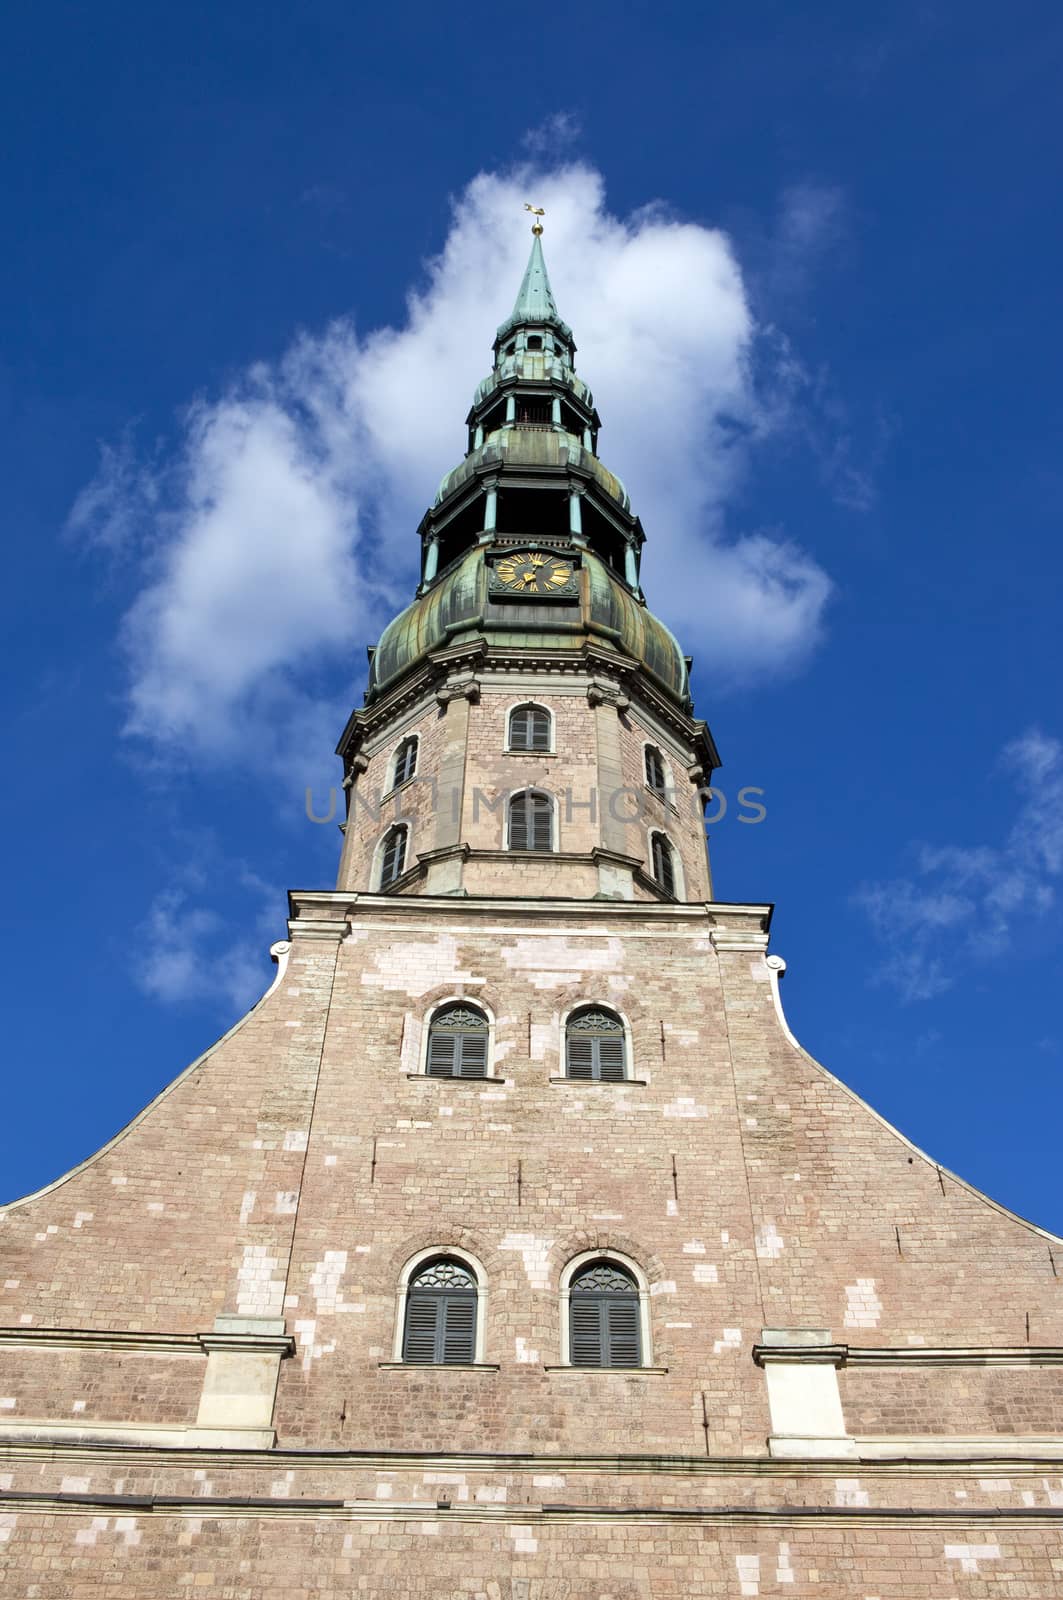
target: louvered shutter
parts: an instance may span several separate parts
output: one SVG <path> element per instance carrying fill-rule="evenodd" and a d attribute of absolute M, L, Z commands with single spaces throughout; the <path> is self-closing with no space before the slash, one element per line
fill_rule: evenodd
<path fill-rule="evenodd" d="M 455 1066 L 460 1036 L 455 1033 L 444 1033 L 434 1028 L 430 1030 L 427 1066 L 428 1075 L 450 1077 L 455 1075 Z"/>
<path fill-rule="evenodd" d="M 550 802 L 543 796 L 536 795 L 530 797 L 532 805 L 532 840 L 530 848 L 537 851 L 550 851 L 552 843 L 552 808 Z"/>
<path fill-rule="evenodd" d="M 403 1351 L 403 1360 L 412 1363 L 432 1363 L 436 1361 L 437 1336 L 442 1309 L 442 1298 L 436 1295 L 411 1292 L 407 1298 Z"/>
<path fill-rule="evenodd" d="M 509 847 L 513 850 L 524 850 L 528 848 L 528 816 L 526 808 L 527 795 L 522 794 L 513 798 L 510 803 Z"/>
<path fill-rule="evenodd" d="M 441 1350 L 438 1358 L 445 1364 L 472 1364 L 475 1358 L 476 1299 L 470 1295 L 456 1296 L 442 1296 L 443 1315 L 441 1334 Z"/>
<path fill-rule="evenodd" d="M 666 786 L 665 771 L 662 758 L 659 752 L 652 746 L 646 746 L 645 751 L 645 771 L 647 785 L 656 793 L 664 793 Z"/>
<path fill-rule="evenodd" d="M 619 1081 L 625 1077 L 624 1046 L 623 1034 L 614 1035 L 593 1039 L 597 1061 L 598 1071 L 596 1075 L 604 1081 Z"/>
<path fill-rule="evenodd" d="M 617 1296 L 603 1299 L 601 1305 L 606 1326 L 605 1358 L 601 1364 L 615 1367 L 634 1367 L 640 1365 L 639 1308 L 637 1296 Z"/>
<path fill-rule="evenodd" d="M 571 1361 L 573 1365 L 598 1367 L 607 1364 L 603 1361 L 602 1306 L 597 1297 L 573 1293 L 570 1298 L 570 1333 Z"/>
<path fill-rule="evenodd" d="M 570 1034 L 567 1041 L 567 1064 L 568 1076 L 580 1079 L 590 1079 L 594 1077 L 594 1048 L 596 1041 L 590 1037 Z"/>
<path fill-rule="evenodd" d="M 487 1052 L 487 1034 L 485 1030 L 476 1032 L 464 1032 L 456 1035 L 455 1040 L 457 1047 L 453 1070 L 455 1076 L 466 1078 L 481 1078 L 486 1076 Z"/>

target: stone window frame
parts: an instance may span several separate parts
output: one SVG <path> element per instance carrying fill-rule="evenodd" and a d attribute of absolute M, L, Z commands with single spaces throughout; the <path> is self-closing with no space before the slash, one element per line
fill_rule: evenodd
<path fill-rule="evenodd" d="M 514 848 L 521 855 L 544 857 L 557 854 L 560 849 L 559 808 L 556 797 L 540 785 L 529 784 L 510 792 L 506 799 L 503 832 L 503 847 L 507 852 Z M 511 821 L 514 802 L 525 794 L 540 795 L 549 802 L 551 825 L 551 841 L 549 850 L 534 850 L 512 846 L 510 842 Z"/>
<path fill-rule="evenodd" d="M 566 1081 L 594 1086 L 613 1083 L 620 1085 L 637 1081 L 634 1069 L 634 1053 L 631 1027 L 629 1017 L 613 1003 L 591 999 L 577 1001 L 561 1014 L 560 1027 L 558 1077 Z M 623 1030 L 624 1052 L 624 1077 L 620 1080 L 573 1079 L 568 1073 L 567 1046 L 567 1032 L 570 1019 L 580 1011 L 598 1009 L 611 1014 L 620 1022 Z"/>
<path fill-rule="evenodd" d="M 677 846 L 665 829 L 659 826 L 653 826 L 647 830 L 647 866 L 649 879 L 665 894 L 669 894 L 674 901 L 681 902 L 685 900 L 685 876 L 681 853 Z M 653 839 L 660 836 L 669 850 L 675 887 L 670 891 L 657 879 L 653 869 Z"/>
<path fill-rule="evenodd" d="M 413 833 L 410 820 L 405 819 L 390 823 L 377 840 L 373 854 L 370 880 L 373 892 L 384 893 L 396 882 L 400 881 L 411 868 L 411 845 Z M 405 830 L 406 838 L 402 871 L 386 884 L 382 882 L 383 859 L 388 840 L 397 829 Z"/>
<path fill-rule="evenodd" d="M 556 716 L 552 707 L 528 696 L 507 705 L 505 715 L 504 753 L 522 756 L 531 758 L 556 755 Z M 528 707 L 546 713 L 549 726 L 549 742 L 546 749 L 538 750 L 513 745 L 511 741 L 511 725 L 514 712 Z"/>
<path fill-rule="evenodd" d="M 406 1304 L 411 1280 L 429 1261 L 439 1259 L 453 1259 L 469 1270 L 476 1281 L 476 1321 L 473 1365 L 485 1365 L 487 1307 L 488 1303 L 488 1281 L 486 1271 L 481 1261 L 465 1248 L 446 1244 L 436 1244 L 417 1252 L 407 1260 L 401 1271 L 397 1288 L 392 1360 L 398 1366 L 423 1368 L 423 1364 L 404 1362 L 403 1352 L 406 1318 Z M 447 1370 L 446 1365 L 432 1363 L 431 1370 Z"/>
<path fill-rule="evenodd" d="M 569 1260 L 562 1269 L 559 1280 L 560 1298 L 560 1365 L 574 1372 L 596 1372 L 653 1369 L 653 1356 L 650 1284 L 645 1272 L 638 1262 L 620 1250 L 607 1247 L 584 1251 Z M 615 1264 L 631 1274 L 637 1284 L 639 1304 L 640 1363 L 638 1369 L 602 1368 L 576 1366 L 571 1359 L 570 1296 L 572 1279 L 582 1267 L 599 1260 Z"/>
<path fill-rule="evenodd" d="M 384 790 L 381 799 L 386 798 L 413 781 L 417 776 L 421 762 L 421 748 L 422 736 L 419 730 L 403 734 L 389 756 Z M 400 752 L 411 740 L 415 746 L 416 753 L 413 773 L 400 783 L 396 782 L 397 761 Z"/>
<path fill-rule="evenodd" d="M 478 997 L 454 994 L 435 1001 L 423 1016 L 418 1059 L 418 1070 L 415 1076 L 439 1083 L 463 1083 L 476 1084 L 506 1082 L 505 1078 L 497 1076 L 495 1072 L 496 1017 L 493 1009 Z M 487 1019 L 487 1049 L 486 1070 L 483 1078 L 457 1078 L 431 1077 L 427 1072 L 429 1040 L 432 1019 L 441 1011 L 458 1004 L 480 1011 Z"/>
<path fill-rule="evenodd" d="M 642 768 L 643 782 L 648 791 L 663 804 L 674 807 L 676 791 L 674 785 L 670 761 L 660 744 L 650 739 L 643 739 L 642 744 Z M 663 788 L 657 788 L 650 782 L 648 758 L 650 751 L 656 756 L 661 764 L 664 781 Z"/>

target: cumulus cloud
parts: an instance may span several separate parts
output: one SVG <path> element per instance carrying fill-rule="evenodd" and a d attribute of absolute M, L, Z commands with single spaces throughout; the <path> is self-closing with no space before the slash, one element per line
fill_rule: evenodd
<path fill-rule="evenodd" d="M 363 331 L 349 320 L 297 338 L 280 362 L 254 365 L 222 394 L 192 403 L 170 450 L 139 462 L 127 444 L 105 451 L 99 475 L 81 494 L 70 517 L 74 532 L 143 562 L 143 584 L 122 629 L 130 682 L 127 731 L 161 748 L 222 760 L 262 750 L 264 727 L 277 754 L 336 718 L 362 670 L 359 648 L 408 597 L 416 576 L 416 525 L 440 478 L 462 456 L 464 418 L 474 384 L 488 371 L 494 326 L 508 313 L 524 267 L 529 235 L 515 224 L 526 196 L 547 207 L 549 265 L 561 311 L 577 333 L 579 369 L 594 389 L 603 420 L 602 457 L 622 473 L 648 534 L 644 575 L 651 602 L 720 680 L 780 672 L 801 663 L 818 638 L 831 581 L 806 550 L 768 530 L 728 538 L 723 511 L 748 463 L 751 446 L 773 423 L 753 379 L 756 331 L 738 263 L 726 234 L 649 207 L 625 219 L 608 211 L 601 175 L 584 165 L 480 174 L 457 199 L 445 246 L 409 296 L 402 326 Z M 327 672 L 337 698 L 329 705 L 319 687 Z"/>
<path fill-rule="evenodd" d="M 1063 743 L 1033 728 L 1003 748 L 998 767 L 1014 782 L 1019 802 L 1014 823 L 1001 844 L 968 847 L 920 845 L 915 853 L 915 870 L 909 877 L 864 885 L 855 898 L 868 917 L 887 953 L 877 979 L 897 990 L 905 1002 L 932 999 L 952 986 L 965 961 L 981 959 L 1008 941 L 1016 917 L 1043 914 L 1055 904 L 1056 882 L 1063 871 Z"/>

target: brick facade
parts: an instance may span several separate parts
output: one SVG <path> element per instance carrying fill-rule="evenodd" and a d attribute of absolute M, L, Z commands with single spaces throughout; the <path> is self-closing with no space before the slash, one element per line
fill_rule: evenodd
<path fill-rule="evenodd" d="M 42 1192 L 0 1208 L 0 1568 L 5 1594 L 42 1600 L 143 1600 L 201 1593 L 237 1600 L 322 1600 L 401 1593 L 459 1600 L 665 1600 L 784 1595 L 791 1600 L 954 1600 L 1063 1594 L 1063 1299 L 1059 1242 L 944 1172 L 810 1057 L 789 1034 L 779 995 L 784 963 L 767 949 L 771 907 L 714 902 L 699 797 L 718 761 L 709 732 L 693 715 L 680 647 L 644 607 L 636 575 L 642 531 L 617 480 L 597 462 L 594 401 L 571 369 L 571 333 L 557 316 L 536 237 L 531 270 L 470 416 L 470 453 L 422 524 L 425 579 L 416 604 L 384 632 L 367 697 L 341 738 L 348 808 L 337 889 L 295 893 L 270 992 L 103 1150 Z M 475 1337 L 444 1363 L 403 1360 L 407 1284 L 439 1254 L 462 1266 Z M 628 1276 L 626 1366 L 572 1363 L 569 1277 L 602 1257 Z M 453 1003 L 479 1010 L 487 1076 L 450 1079 L 425 1071 L 431 1020 Z M 622 1079 L 566 1077 L 565 1028 L 588 1005 L 623 1026 Z M 538 486 L 554 497 L 518 595 L 500 596 L 490 547 L 519 548 L 504 519 L 524 515 Z M 531 786 L 554 797 L 550 849 L 510 849 L 505 796 Z M 551 715 L 549 750 L 510 750 L 508 713 L 529 700 Z M 529 599 L 544 550 L 564 553 L 566 606 Z M 396 875 L 381 883 L 384 841 L 397 823 L 407 829 Z M 416 737 L 416 774 L 395 789 L 395 751 Z M 655 831 L 674 853 L 671 885 L 652 859 Z M 647 783 L 646 744 L 659 754 L 666 793 Z M 521 435 L 518 398 L 539 419 Z"/>

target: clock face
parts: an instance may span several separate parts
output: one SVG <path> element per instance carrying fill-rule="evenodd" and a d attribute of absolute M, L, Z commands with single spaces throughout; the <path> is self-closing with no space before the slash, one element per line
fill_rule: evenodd
<path fill-rule="evenodd" d="M 572 563 L 537 551 L 506 557 L 497 564 L 495 572 L 499 584 L 509 592 L 516 594 L 547 595 L 570 586 L 574 575 Z"/>

